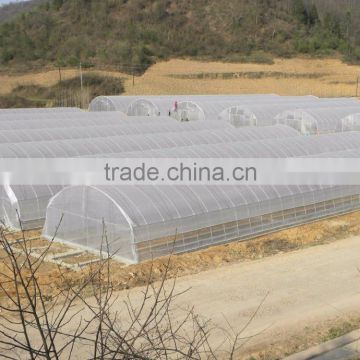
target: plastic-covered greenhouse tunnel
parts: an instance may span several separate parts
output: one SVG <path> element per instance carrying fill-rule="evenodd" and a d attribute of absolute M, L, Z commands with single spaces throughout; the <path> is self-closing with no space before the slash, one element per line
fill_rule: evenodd
<path fill-rule="evenodd" d="M 110 254 L 126 262 L 137 262 L 160 256 L 194 250 L 238 239 L 243 239 L 285 227 L 331 215 L 338 214 L 360 208 L 360 187 L 335 187 L 305 186 L 301 187 L 227 186 L 205 186 L 199 187 L 179 186 L 167 187 L 141 186 L 128 188 L 111 186 L 109 187 L 71 187 L 63 190 L 53 197 L 48 207 L 43 235 L 49 238 L 54 236 L 56 228 L 60 225 L 57 235 L 57 240 L 99 251 L 105 224 Z"/>
<path fill-rule="evenodd" d="M 278 126 L 263 128 L 234 129 L 230 126 L 220 129 L 211 129 L 199 131 L 178 131 L 184 128 L 190 129 L 192 128 L 199 129 L 199 124 L 183 124 L 174 122 L 175 127 L 174 132 L 164 133 L 154 133 L 126 136 L 110 136 L 89 138 L 52 141 L 21 142 L 9 144 L 5 142 L 0 148 L 0 158 L 43 158 L 92 156 L 97 157 L 102 153 L 102 156 L 132 152 L 159 149 L 169 149 L 177 146 L 184 147 L 199 144 L 211 144 L 235 142 L 249 142 L 262 139 L 275 139 L 298 136 L 298 132 L 291 128 L 283 126 Z M 9 186 L 3 189 L 1 200 L 2 209 L 1 217 L 8 227 L 18 227 L 17 215 L 16 210 L 21 216 L 23 227 L 28 228 L 41 225 L 45 216 L 46 208 L 49 200 L 62 187 L 54 186 Z M 130 128 L 126 126 L 114 129 L 123 130 L 123 135 L 127 134 Z M 10 133 L 17 136 L 15 131 Z M 43 135 L 43 129 L 40 134 Z"/>
<path fill-rule="evenodd" d="M 303 134 L 308 135 L 323 134 L 336 132 L 343 129 L 342 126 L 343 119 L 360 112 L 360 101 L 359 104 L 354 104 L 350 106 L 333 106 L 314 108 L 288 110 L 281 113 L 276 116 L 276 123 L 291 126 Z"/>
<path fill-rule="evenodd" d="M 331 215 L 339 214 L 360 208 L 360 187 L 356 186 L 163 186 L 144 186 L 135 187 L 109 186 L 65 188 L 52 198 L 47 209 L 44 236 L 52 237 L 63 215 L 57 235 L 57 240 L 74 244 L 98 251 L 100 247 L 104 219 L 111 253 L 128 262 L 137 262 L 172 253 L 179 253 L 197 249 L 238 239 L 244 239 L 289 226 Z M 203 145 L 152 151 L 151 156 L 191 157 L 218 156 L 260 157 L 264 156 L 275 157 L 309 156 L 324 153 L 331 153 L 335 154 L 339 151 L 360 149 L 360 134 L 356 132 L 310 137 L 295 137 L 276 140 L 265 140 L 241 143 L 214 145 Z"/>

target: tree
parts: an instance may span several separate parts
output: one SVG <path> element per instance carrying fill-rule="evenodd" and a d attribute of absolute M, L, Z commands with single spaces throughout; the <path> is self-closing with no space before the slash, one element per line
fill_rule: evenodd
<path fill-rule="evenodd" d="M 19 358 L 56 360 L 71 359 L 80 353 L 82 358 L 101 359 L 139 359 L 143 360 L 183 358 L 188 360 L 227 358 L 232 359 L 241 346 L 240 333 L 235 333 L 231 327 L 227 330 L 222 330 L 207 320 L 199 317 L 193 309 L 184 309 L 180 320 L 173 316 L 174 302 L 183 292 L 176 292 L 176 279 L 167 283 L 171 260 L 171 255 L 164 264 L 161 280 L 158 285 L 154 284 L 152 266 L 149 272 L 147 281 L 140 300 L 135 302 L 129 295 L 122 307 L 122 312 L 113 308 L 118 303 L 111 277 L 111 256 L 108 249 L 105 224 L 100 247 L 107 255 L 101 257 L 98 264 L 91 266 L 81 281 L 76 282 L 71 274 L 59 266 L 57 278 L 52 279 L 51 284 L 43 284 L 40 273 L 54 241 L 54 237 L 43 250 L 35 256 L 31 240 L 27 239 L 24 231 L 20 232 L 21 236 L 15 240 L 5 229 L 0 229 L 0 242 L 2 259 L 5 269 L 0 274 L 0 356 L 5 359 L 15 359 Z M 215 330 L 219 337 L 219 330 L 223 335 L 223 341 L 230 344 L 225 352 L 220 353 L 211 346 L 210 338 Z M 245 330 L 262 305 L 262 302 L 243 329 Z"/>

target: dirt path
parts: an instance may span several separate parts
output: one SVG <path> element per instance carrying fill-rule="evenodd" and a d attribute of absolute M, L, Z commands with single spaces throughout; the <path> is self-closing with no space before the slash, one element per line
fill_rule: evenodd
<path fill-rule="evenodd" d="M 359 212 L 357 212 L 282 231 L 245 242 L 235 242 L 173 257 L 171 267 L 170 276 L 174 276 L 174 270 L 178 275 L 176 291 L 190 290 L 177 299 L 173 315 L 177 321 L 185 315 L 180 309 L 194 306 L 196 313 L 222 327 L 227 327 L 226 318 L 237 331 L 244 326 L 266 295 L 266 301 L 243 336 L 259 334 L 246 343 L 238 359 L 267 360 L 283 358 L 285 355 L 297 352 L 360 327 L 360 239 Z M 116 289 L 131 289 L 117 292 L 117 309 L 121 314 L 126 314 L 123 301 L 130 294 L 136 305 L 142 298 L 143 285 L 152 266 L 154 279 L 162 278 L 164 259 L 157 259 L 152 262 L 125 267 L 112 263 L 111 276 Z M 46 274 L 41 272 L 44 283 L 57 276 L 52 264 L 47 264 L 45 268 Z M 74 282 L 81 281 L 82 273 L 69 272 Z M 222 334 L 215 334 L 214 343 L 222 338 Z M 70 327 L 76 327 L 78 323 L 75 317 Z"/>
<path fill-rule="evenodd" d="M 190 290 L 179 298 L 178 303 L 181 307 L 195 306 L 196 312 L 222 326 L 226 326 L 225 316 L 236 330 L 241 329 L 267 293 L 267 298 L 260 311 L 246 332 L 247 335 L 261 333 L 246 344 L 242 355 L 261 349 L 261 359 L 269 359 L 289 353 L 323 340 L 329 326 L 354 319 L 360 315 L 360 272 L 360 237 L 352 237 L 332 243 L 250 262 L 235 264 L 178 279 L 177 287 L 180 291 L 190 287 Z M 131 290 L 135 297 L 140 289 Z M 121 292 L 120 297 L 125 296 L 127 292 Z"/>

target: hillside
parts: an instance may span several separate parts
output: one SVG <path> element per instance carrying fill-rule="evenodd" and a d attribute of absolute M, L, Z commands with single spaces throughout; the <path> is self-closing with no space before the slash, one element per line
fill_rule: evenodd
<path fill-rule="evenodd" d="M 41 65 L 50 63 L 65 66 L 75 66 L 82 60 L 83 66 L 104 65 L 130 73 L 141 73 L 156 60 L 174 57 L 191 57 L 238 62 L 244 61 L 263 62 L 269 63 L 273 57 L 291 57 L 300 54 L 307 54 L 315 56 L 331 56 L 340 54 L 348 61 L 357 61 L 360 57 L 360 11 L 355 0 L 340 1 L 335 0 L 155 0 L 51 0 L 32 11 L 0 26 L 0 61 L 2 65 L 33 64 Z"/>
<path fill-rule="evenodd" d="M 31 11 L 36 7 L 41 4 L 45 3 L 46 0 L 32 0 L 30 1 L 23 1 L 5 5 L 1 6 L 0 4 L 0 23 L 13 20 L 16 17 L 21 14 L 30 12 Z"/>

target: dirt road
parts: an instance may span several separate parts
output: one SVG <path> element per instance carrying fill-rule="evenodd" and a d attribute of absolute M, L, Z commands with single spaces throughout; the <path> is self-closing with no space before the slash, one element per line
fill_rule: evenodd
<path fill-rule="evenodd" d="M 259 359 L 263 360 L 280 359 L 287 355 L 304 349 L 328 339 L 330 330 L 331 336 L 337 337 L 345 324 L 344 332 L 350 331 L 349 326 L 360 327 L 360 236 L 356 235 L 341 239 L 322 245 L 312 246 L 299 250 L 270 256 L 256 260 L 248 260 L 227 265 L 223 263 L 214 269 L 177 278 L 176 291 L 181 292 L 190 289 L 176 299 L 173 307 L 172 318 L 180 322 L 184 315 L 183 309 L 194 307 L 196 313 L 206 320 L 211 319 L 218 327 L 227 328 L 229 321 L 235 332 L 242 329 L 254 313 L 262 301 L 266 298 L 259 311 L 242 336 L 252 338 L 245 342 L 237 359 Z M 128 290 L 121 291 L 115 294 L 117 299 L 113 310 L 119 312 L 122 321 L 127 319 L 127 313 L 124 304 L 129 293 L 134 305 L 140 305 L 144 288 L 138 287 Z M 86 318 L 90 315 L 82 312 L 73 318 L 69 327 L 76 329 L 79 317 Z M 210 340 L 216 346 L 223 338 L 218 330 Z M 74 355 L 73 359 L 82 359 L 89 349 L 81 346 L 79 350 L 79 357 Z M 75 315 L 80 308 L 76 306 L 72 310 Z M 127 271 L 131 274 L 131 266 Z"/>
<path fill-rule="evenodd" d="M 226 325 L 225 316 L 236 330 L 241 329 L 266 295 L 268 295 L 264 304 L 246 332 L 247 336 L 261 332 L 244 346 L 243 355 L 256 350 L 262 350 L 262 358 L 269 359 L 292 352 L 321 340 L 330 326 L 340 322 L 349 321 L 360 315 L 360 237 L 351 237 L 333 243 L 309 248 L 291 253 L 277 255 L 259 260 L 221 267 L 217 269 L 178 279 L 177 290 L 191 289 L 177 300 L 181 308 L 187 305 L 195 306 L 196 312 L 222 326 Z M 135 295 L 140 289 L 136 289 L 131 291 Z M 121 296 L 126 296 L 124 291 Z"/>

